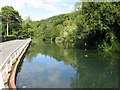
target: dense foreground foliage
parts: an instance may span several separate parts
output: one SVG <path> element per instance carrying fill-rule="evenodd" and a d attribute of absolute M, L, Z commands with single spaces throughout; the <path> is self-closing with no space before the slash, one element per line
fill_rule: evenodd
<path fill-rule="evenodd" d="M 102 49 L 105 51 L 120 51 L 120 43 L 119 45 L 120 39 L 120 2 L 113 3 L 109 2 L 99 3 L 101 2 L 82 3 L 82 7 L 80 9 L 81 4 L 79 1 L 75 6 L 75 11 L 71 13 L 61 15 L 52 17 L 46 20 L 41 20 L 43 21 L 38 22 L 38 36 L 42 38 L 44 40 L 60 43 L 62 42 L 65 46 L 69 47 L 82 48 L 93 48 Z"/>
<path fill-rule="evenodd" d="M 49 18 L 45 20 L 37 21 L 33 21 L 28 17 L 27 19 L 23 21 L 20 16 L 18 12 L 11 7 L 7 6 L 2 8 L 2 13 L 3 13 L 2 17 L 3 21 L 3 27 L 2 35 L 6 35 L 6 31 L 7 25 L 6 23 L 9 22 L 10 24 L 9 33 L 13 35 L 16 35 L 17 38 L 21 38 L 21 37 L 25 38 L 29 37 L 34 38 L 39 38 L 44 41 L 48 41 L 54 43 L 58 43 L 63 45 L 67 47 L 80 48 L 94 48 L 99 50 L 101 49 L 105 51 L 115 51 L 120 52 L 120 2 L 86 2 L 80 3 L 82 2 L 78 2 L 75 4 L 75 8 L 74 12 L 69 13 L 56 16 Z M 7 12 L 5 11 L 8 10 L 12 12 L 11 14 Z M 9 18 L 8 15 L 8 13 L 9 14 Z"/>

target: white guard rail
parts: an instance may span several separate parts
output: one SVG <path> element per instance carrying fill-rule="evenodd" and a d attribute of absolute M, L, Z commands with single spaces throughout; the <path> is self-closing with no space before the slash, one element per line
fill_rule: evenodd
<path fill-rule="evenodd" d="M 3 79 L 2 74 L 2 69 L 5 68 L 5 71 L 7 75 L 9 71 L 9 66 L 12 67 L 13 60 L 16 60 L 18 57 L 27 46 L 28 48 L 28 46 L 31 41 L 30 37 L 28 40 L 27 38 L 27 41 L 22 45 L 16 49 L 8 56 L 0 67 L 0 89 L 5 88 Z"/>

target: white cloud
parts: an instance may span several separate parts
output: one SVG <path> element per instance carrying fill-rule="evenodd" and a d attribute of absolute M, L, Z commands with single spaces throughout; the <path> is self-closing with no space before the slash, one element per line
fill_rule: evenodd
<path fill-rule="evenodd" d="M 74 8 L 74 5 L 69 5 L 69 8 L 72 9 Z"/>
<path fill-rule="evenodd" d="M 62 3 L 61 5 L 67 7 L 65 6 L 70 6 L 66 3 Z"/>
<path fill-rule="evenodd" d="M 55 12 L 60 12 L 59 8 L 56 6 L 55 2 L 52 1 L 54 0 L 28 0 L 30 1 L 26 3 L 28 4 L 35 8 L 46 8 L 44 9 L 49 10 Z"/>
<path fill-rule="evenodd" d="M 32 16 L 30 17 L 34 20 L 40 19 L 39 20 L 43 18 L 43 19 L 49 17 L 50 16 L 54 16 L 54 15 L 62 13 L 61 9 L 60 11 L 60 6 L 59 8 L 61 1 L 63 4 L 62 5 L 67 7 L 71 9 L 73 7 L 68 5 L 69 4 L 65 4 L 65 2 L 76 2 L 73 0 L 0 0 L 0 8 L 7 5 L 15 7 L 14 8 L 14 9 L 19 11 L 23 18 L 23 20 L 26 16 L 30 16 L 30 15 L 24 12 L 23 14 L 22 10 L 26 7 L 24 6 L 29 5 L 34 8 L 43 8 L 49 11 L 51 11 L 51 13 L 46 16 Z"/>
<path fill-rule="evenodd" d="M 0 0 L 0 8 L 7 5 L 12 6 L 17 10 L 21 10 L 23 7 L 25 3 L 25 0 Z"/>
<path fill-rule="evenodd" d="M 34 21 L 40 20 L 48 18 L 49 17 L 43 16 L 30 16 L 30 18 Z"/>
<path fill-rule="evenodd" d="M 26 4 L 30 5 L 35 8 L 39 8 L 44 6 L 44 4 L 42 0 L 26 0 Z"/>

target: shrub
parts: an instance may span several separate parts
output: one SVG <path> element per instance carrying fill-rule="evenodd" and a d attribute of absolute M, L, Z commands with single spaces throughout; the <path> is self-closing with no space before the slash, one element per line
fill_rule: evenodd
<path fill-rule="evenodd" d="M 4 37 L 0 36 L 0 42 L 10 41 L 11 40 L 15 40 L 16 38 L 16 36 L 15 35 L 12 35 Z"/>

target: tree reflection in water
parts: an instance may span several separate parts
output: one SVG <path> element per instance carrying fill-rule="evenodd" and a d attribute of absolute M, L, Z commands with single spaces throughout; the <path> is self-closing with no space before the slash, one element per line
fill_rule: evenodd
<path fill-rule="evenodd" d="M 28 62 L 32 62 L 33 58 L 37 56 L 40 53 L 44 55 L 49 56 L 57 60 L 58 62 L 63 61 L 67 65 L 69 65 L 75 68 L 76 68 L 76 77 L 72 78 L 71 79 L 71 85 L 70 83 L 71 88 L 117 88 L 118 86 L 118 61 L 120 58 L 120 54 L 108 53 L 101 52 L 94 50 L 87 50 L 87 51 L 75 49 L 67 49 L 62 46 L 59 46 L 55 44 L 52 44 L 40 42 L 37 41 L 36 44 L 34 41 L 31 45 L 26 55 L 26 59 Z M 87 56 L 87 57 L 85 56 L 86 54 Z"/>

